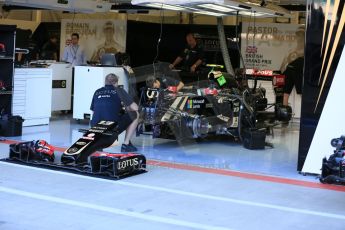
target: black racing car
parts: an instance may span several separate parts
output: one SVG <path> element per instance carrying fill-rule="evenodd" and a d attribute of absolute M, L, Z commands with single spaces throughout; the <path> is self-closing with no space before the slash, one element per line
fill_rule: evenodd
<path fill-rule="evenodd" d="M 256 88 L 248 88 L 242 76 L 236 78 L 222 72 L 211 70 L 208 75 L 208 81 L 196 82 L 192 85 L 186 86 L 179 92 L 173 92 L 170 88 L 162 89 L 143 88 L 141 92 L 140 105 L 142 122 L 139 129 L 139 133 L 143 133 L 147 128 L 151 131 L 154 138 L 169 138 L 178 140 L 183 140 L 187 138 L 204 138 L 210 135 L 229 135 L 234 137 L 243 141 L 244 146 L 251 149 L 261 149 L 265 147 L 265 139 L 268 129 L 278 123 L 275 121 L 288 122 L 291 118 L 291 107 L 278 104 L 268 104 L 265 95 L 265 89 L 260 87 Z M 165 69 L 164 73 L 158 71 L 154 74 L 159 75 L 169 76 Z M 274 113 L 266 110 L 271 107 L 274 107 Z"/>

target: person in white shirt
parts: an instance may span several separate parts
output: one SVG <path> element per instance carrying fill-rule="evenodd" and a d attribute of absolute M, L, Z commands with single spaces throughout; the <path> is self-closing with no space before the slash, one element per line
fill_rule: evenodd
<path fill-rule="evenodd" d="M 65 46 L 64 52 L 61 60 L 72 64 L 72 66 L 75 66 L 82 65 L 86 64 L 86 58 L 84 50 L 82 49 L 78 43 L 79 43 L 79 34 L 77 33 L 73 33 L 71 36 L 71 44 L 66 47 Z"/>

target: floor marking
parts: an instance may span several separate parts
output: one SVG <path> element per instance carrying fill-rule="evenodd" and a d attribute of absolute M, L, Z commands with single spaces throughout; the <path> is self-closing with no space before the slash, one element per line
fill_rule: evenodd
<path fill-rule="evenodd" d="M 319 189 L 330 190 L 334 191 L 345 192 L 345 186 L 334 185 L 328 184 L 323 184 L 319 182 L 313 182 L 295 179 L 285 178 L 277 176 L 261 175 L 261 174 L 241 172 L 232 170 L 228 170 L 196 166 L 180 163 L 176 163 L 154 160 L 148 160 L 147 163 L 149 165 L 164 167 L 183 170 L 187 170 L 197 172 L 213 174 L 235 177 L 260 181 L 276 183 L 283 184 L 292 185 L 302 187 Z"/>
<path fill-rule="evenodd" d="M 193 229 L 216 230 L 232 230 L 224 227 L 219 227 L 197 223 L 187 221 L 179 220 L 163 217 L 152 215 L 144 214 L 136 212 L 127 211 L 115 208 L 104 206 L 88 203 L 73 200 L 50 196 L 33 193 L 15 189 L 8 188 L 0 186 L 0 192 L 34 199 L 72 206 L 89 209 L 120 215 L 144 220 L 179 226 L 193 228 Z"/>
<path fill-rule="evenodd" d="M 122 181 L 116 181 L 108 180 L 100 178 L 91 177 L 75 174 L 64 172 L 51 170 L 47 169 L 9 163 L 4 162 L 0 162 L 0 165 L 10 165 L 16 167 L 24 168 L 39 171 L 49 172 L 53 174 L 66 175 L 71 177 L 82 178 L 88 180 L 110 183 L 117 185 L 121 185 L 131 187 L 144 189 L 151 190 L 173 194 L 198 198 L 224 202 L 233 203 L 241 205 L 264 208 L 272 209 L 285 212 L 296 213 L 315 216 L 322 217 L 345 220 L 345 215 L 334 214 L 330 213 L 315 211 L 304 209 L 293 208 L 284 206 L 270 204 L 250 201 L 230 198 L 197 193 L 174 189 L 160 187 L 142 184 Z"/>
<path fill-rule="evenodd" d="M 296 179 L 292 179 L 275 176 L 263 175 L 258 174 L 254 173 L 249 173 L 230 170 L 219 169 L 196 166 L 180 163 L 175 163 L 148 159 L 146 164 L 150 165 L 163 167 L 177 169 L 192 171 L 197 172 L 213 174 L 226 176 L 237 177 L 247 179 L 262 181 L 276 183 L 292 185 L 303 187 L 319 189 L 330 190 L 334 191 L 345 192 L 345 186 L 332 185 L 306 181 Z M 18 143 L 21 141 L 10 140 L 0 141 L 0 143 L 11 144 Z M 64 152 L 67 148 L 63 148 L 54 146 L 56 151 Z"/>

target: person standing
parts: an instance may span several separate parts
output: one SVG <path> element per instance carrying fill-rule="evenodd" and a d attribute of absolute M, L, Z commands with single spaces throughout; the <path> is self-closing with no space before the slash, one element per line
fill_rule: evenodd
<path fill-rule="evenodd" d="M 56 35 L 52 35 L 49 39 L 50 40 L 43 45 L 41 50 L 40 57 L 43 60 L 53 60 L 57 61 L 58 59 L 58 39 Z"/>
<path fill-rule="evenodd" d="M 289 51 L 288 55 L 285 57 L 281 65 L 280 71 L 285 75 L 284 95 L 283 100 L 283 105 L 288 105 L 290 93 L 292 92 L 294 85 L 296 90 L 297 94 L 302 94 L 303 70 L 304 72 L 304 59 L 305 37 L 305 29 L 303 25 L 297 29 L 296 33 L 296 42 L 297 42 L 296 46 L 293 50 Z"/>
<path fill-rule="evenodd" d="M 71 44 L 67 46 L 64 50 L 64 52 L 61 60 L 72 64 L 72 66 L 75 66 L 82 65 L 86 64 L 86 58 L 85 53 L 81 46 L 77 43 L 79 43 L 79 34 L 77 33 L 73 33 L 71 36 Z"/>
<path fill-rule="evenodd" d="M 182 69 L 188 71 L 192 72 L 190 73 L 195 73 L 198 68 L 203 64 L 204 53 L 202 47 L 197 43 L 196 39 L 192 33 L 190 33 L 186 35 L 186 37 L 187 47 L 185 48 L 181 54 L 177 57 L 173 63 L 168 66 L 172 69 L 176 67 L 176 66 L 182 63 Z"/>
<path fill-rule="evenodd" d="M 200 70 L 200 66 L 204 63 L 204 53 L 203 49 L 201 45 L 197 43 L 195 36 L 191 33 L 190 33 L 186 35 L 186 37 L 187 47 L 183 50 L 179 56 L 175 59 L 173 63 L 169 65 L 169 69 L 173 69 L 177 66 L 180 66 L 181 71 L 182 70 L 179 74 L 181 79 L 186 83 L 190 83 L 199 82 L 202 78 L 203 80 L 203 74 L 199 71 L 197 70 Z"/>

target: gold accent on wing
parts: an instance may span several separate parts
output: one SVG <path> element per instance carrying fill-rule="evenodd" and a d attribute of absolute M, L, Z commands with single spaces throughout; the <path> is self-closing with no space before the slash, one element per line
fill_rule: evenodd
<path fill-rule="evenodd" d="M 337 30 L 335 38 L 330 57 L 327 67 L 325 75 L 325 77 L 323 80 L 320 92 L 318 98 L 316 106 L 314 110 L 314 112 L 316 111 L 318 104 L 322 94 L 327 77 L 329 73 L 330 68 L 333 62 L 334 56 L 337 48 L 344 28 L 345 20 L 345 2 L 344 4 L 341 16 L 339 23 L 339 26 Z M 340 65 L 341 63 L 337 64 Z"/>
<path fill-rule="evenodd" d="M 323 59 L 322 66 L 320 74 L 319 83 L 320 83 L 321 78 L 325 65 L 326 59 L 328 52 L 328 51 L 330 47 L 331 38 L 333 34 L 334 27 L 337 17 L 337 12 L 339 8 L 340 0 L 335 0 L 335 1 L 332 14 L 330 29 L 328 34 L 327 43 L 325 51 L 323 55 Z M 324 77 L 325 78 L 327 78 L 326 74 Z"/>
<path fill-rule="evenodd" d="M 324 47 L 324 43 L 326 32 L 328 21 L 328 17 L 331 1 L 332 0 L 327 0 L 325 12 L 324 26 L 323 35 L 322 41 L 321 52 L 321 58 L 322 56 Z"/>

